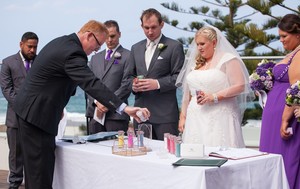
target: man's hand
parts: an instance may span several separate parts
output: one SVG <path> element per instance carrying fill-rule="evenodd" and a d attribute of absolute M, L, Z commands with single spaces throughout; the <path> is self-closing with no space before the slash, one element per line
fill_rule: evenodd
<path fill-rule="evenodd" d="M 142 112 L 144 117 L 147 119 L 149 119 L 150 115 L 150 113 L 148 109 L 146 108 L 134 107 L 126 106 L 124 110 L 124 112 L 128 114 L 128 115 L 132 117 L 139 123 L 141 123 L 141 121 L 139 117 L 138 117 L 136 113 L 137 111 L 141 111 Z"/>
<path fill-rule="evenodd" d="M 106 113 L 108 110 L 108 108 L 107 108 L 102 104 L 100 102 L 96 102 L 96 107 L 97 105 L 96 109 L 97 107 L 97 115 L 98 113 L 98 112 L 102 114 Z"/>
<path fill-rule="evenodd" d="M 138 78 L 134 79 L 133 83 L 132 88 L 134 92 L 138 92 L 149 91 L 158 89 L 158 81 L 155 79 L 136 79 Z"/>
<path fill-rule="evenodd" d="M 99 119 L 103 119 L 102 118 L 104 114 L 103 112 L 99 111 L 98 107 L 96 110 L 96 115 Z"/>

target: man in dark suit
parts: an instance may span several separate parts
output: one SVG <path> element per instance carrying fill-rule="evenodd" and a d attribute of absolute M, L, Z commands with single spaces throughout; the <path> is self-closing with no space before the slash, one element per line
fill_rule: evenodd
<path fill-rule="evenodd" d="M 176 79 L 183 65 L 184 59 L 184 53 L 182 44 L 172 39 L 166 37 L 160 32 L 164 25 L 161 14 L 156 9 L 148 9 L 143 12 L 141 16 L 141 25 L 147 38 L 133 45 L 131 49 L 130 60 L 129 59 L 131 73 L 129 74 L 133 77 L 142 75 L 144 79 L 133 79 L 132 89 L 135 96 L 135 106 L 147 107 L 151 112 L 151 118 L 146 122 L 152 124 L 153 134 L 153 138 L 156 139 L 163 140 L 163 133 L 170 133 L 176 135 L 178 134 L 178 121 L 179 113 L 176 95 L 176 87 L 175 85 Z M 135 122 L 135 128 L 137 125 Z"/>
<path fill-rule="evenodd" d="M 34 61 L 32 68 L 27 76 L 19 93 L 16 97 L 15 102 L 13 107 L 17 115 L 20 133 L 24 164 L 25 176 L 25 188 L 32 189 L 47 189 L 52 188 L 53 175 L 55 162 L 55 136 L 57 133 L 58 125 L 64 109 L 77 86 L 81 87 L 86 93 L 92 96 L 98 101 L 112 111 L 116 111 L 120 113 L 124 112 L 132 116 L 138 121 L 140 121 L 136 114 L 140 109 L 147 118 L 150 114 L 146 108 L 130 107 L 125 104 L 98 79 L 94 75 L 87 65 L 87 56 L 94 51 L 98 51 L 107 38 L 108 32 L 104 24 L 91 20 L 84 25 L 77 34 L 75 33 L 57 38 L 46 44 Z"/>
<path fill-rule="evenodd" d="M 7 127 L 7 138 L 9 150 L 9 177 L 8 175 L 9 187 L 11 189 L 19 187 L 23 180 L 23 165 L 22 154 L 20 144 L 19 132 L 17 122 L 16 115 L 12 108 L 16 96 L 24 81 L 27 74 L 36 55 L 38 43 L 38 37 L 35 33 L 31 32 L 27 32 L 23 34 L 20 43 L 20 50 L 19 52 L 4 59 L 2 63 L 0 78 L 1 89 L 4 96 L 8 102 L 7 107 L 6 120 L 5 124 Z"/>
<path fill-rule="evenodd" d="M 119 38 L 121 37 L 121 33 L 117 22 L 113 20 L 109 20 L 104 23 L 108 30 L 108 37 L 106 40 L 106 44 L 107 48 L 96 55 L 92 56 L 90 63 L 90 67 L 94 74 L 111 90 L 122 100 L 127 103 L 127 99 L 131 92 L 130 87 L 129 89 L 130 84 L 126 77 L 128 62 L 130 51 L 122 47 L 119 43 Z M 86 115 L 90 119 L 89 124 L 89 134 L 92 134 L 103 131 L 116 131 L 120 130 L 127 131 L 129 120 L 129 116 L 125 114 L 121 115 L 113 111 L 109 111 L 104 105 L 97 101 L 93 98 L 89 96 L 88 105 Z M 100 120 L 104 117 L 104 125 L 93 119 L 95 111 L 95 109 L 97 115 Z"/>

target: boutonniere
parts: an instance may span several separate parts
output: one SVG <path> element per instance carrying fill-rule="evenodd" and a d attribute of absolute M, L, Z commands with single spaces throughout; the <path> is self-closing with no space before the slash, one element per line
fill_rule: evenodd
<path fill-rule="evenodd" d="M 119 63 L 118 60 L 115 59 L 120 59 L 121 57 L 121 53 L 120 53 L 116 51 L 113 56 L 115 60 L 114 59 L 114 64 L 118 64 Z"/>
<path fill-rule="evenodd" d="M 116 51 L 114 54 L 114 58 L 116 59 L 120 59 L 121 58 L 121 54 L 120 53 Z"/>
<path fill-rule="evenodd" d="M 168 46 L 162 43 L 159 43 L 158 45 L 158 49 L 161 51 L 162 51 Z"/>

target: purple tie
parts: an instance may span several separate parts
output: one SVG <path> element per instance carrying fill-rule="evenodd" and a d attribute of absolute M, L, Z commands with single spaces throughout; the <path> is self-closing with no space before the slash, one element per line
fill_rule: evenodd
<path fill-rule="evenodd" d="M 31 61 L 25 60 L 25 66 L 26 72 L 28 72 L 30 68 L 30 62 Z"/>
<path fill-rule="evenodd" d="M 105 60 L 110 60 L 111 55 L 113 51 L 110 49 L 107 51 L 107 54 Z"/>

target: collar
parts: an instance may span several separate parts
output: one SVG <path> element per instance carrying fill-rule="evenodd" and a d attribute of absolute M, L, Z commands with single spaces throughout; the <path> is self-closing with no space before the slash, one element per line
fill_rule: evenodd
<path fill-rule="evenodd" d="M 120 44 L 119 44 L 113 49 L 110 50 L 114 51 L 112 52 L 113 54 L 116 50 L 117 49 L 119 48 Z M 106 50 L 106 54 L 109 49 L 107 47 Z"/>
<path fill-rule="evenodd" d="M 23 62 L 25 63 L 26 60 L 20 50 L 19 53 L 19 54 Z M 33 61 L 34 60 L 29 60 L 29 63 L 32 63 Z"/>
<path fill-rule="evenodd" d="M 160 36 L 152 42 L 156 43 L 154 44 L 157 45 L 158 44 L 162 36 L 162 34 L 160 34 Z M 146 48 L 147 47 L 150 45 L 151 40 L 147 38 Z"/>

